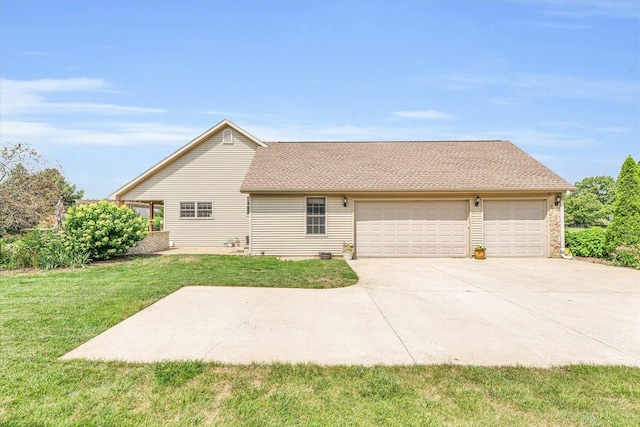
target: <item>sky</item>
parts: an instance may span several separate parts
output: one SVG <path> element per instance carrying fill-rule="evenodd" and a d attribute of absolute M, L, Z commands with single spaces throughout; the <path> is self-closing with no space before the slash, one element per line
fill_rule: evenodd
<path fill-rule="evenodd" d="M 103 198 L 225 118 L 264 141 L 347 140 L 456 140 L 509 139 L 571 183 L 599 174 L 616 177 L 628 154 L 640 161 L 640 0 L 369 1 L 156 1 L 146 0 L 114 1 L 0 0 L 0 141 L 1 145 L 28 143 L 61 169 L 69 181 L 85 191 L 85 198 Z"/>

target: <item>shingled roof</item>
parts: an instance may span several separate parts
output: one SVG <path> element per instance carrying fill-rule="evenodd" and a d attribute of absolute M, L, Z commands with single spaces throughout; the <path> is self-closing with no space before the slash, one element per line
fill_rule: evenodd
<path fill-rule="evenodd" d="M 259 147 L 241 188 L 242 192 L 423 192 L 494 191 L 519 191 L 523 190 L 562 191 L 573 189 L 572 185 L 509 141 L 422 141 L 418 142 L 287 142 L 267 143 L 268 147 Z"/>

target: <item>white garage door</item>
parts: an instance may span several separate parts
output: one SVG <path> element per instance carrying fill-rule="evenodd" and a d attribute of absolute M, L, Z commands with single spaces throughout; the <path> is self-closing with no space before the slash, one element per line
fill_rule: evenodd
<path fill-rule="evenodd" d="M 545 210 L 546 202 L 542 200 L 535 200 L 531 201 L 484 201 L 484 242 L 487 249 L 487 256 L 516 257 L 539 256 L 547 256 L 546 241 Z"/>
<path fill-rule="evenodd" d="M 356 202 L 356 255 L 361 257 L 467 257 L 468 239 L 468 202 L 464 201 L 383 201 L 379 202 Z"/>

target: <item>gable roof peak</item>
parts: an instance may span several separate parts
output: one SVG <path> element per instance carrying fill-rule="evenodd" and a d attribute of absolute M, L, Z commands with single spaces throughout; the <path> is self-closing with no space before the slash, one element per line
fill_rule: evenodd
<path fill-rule="evenodd" d="M 260 147 L 267 147 L 267 145 L 263 142 L 235 124 L 228 119 L 224 119 L 197 137 L 168 156 L 164 159 L 129 182 L 108 196 L 109 200 L 117 199 L 121 195 L 125 193 L 131 189 L 188 152 L 206 140 L 214 134 L 227 127 L 232 129 L 243 135 Z"/>

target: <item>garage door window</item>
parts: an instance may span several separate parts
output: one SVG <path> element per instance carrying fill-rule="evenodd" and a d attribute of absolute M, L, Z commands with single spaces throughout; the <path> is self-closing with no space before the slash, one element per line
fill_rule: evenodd
<path fill-rule="evenodd" d="M 306 199 L 306 235 L 322 235 L 326 234 L 326 199 L 323 197 L 316 197 L 312 198 L 310 197 Z"/>

